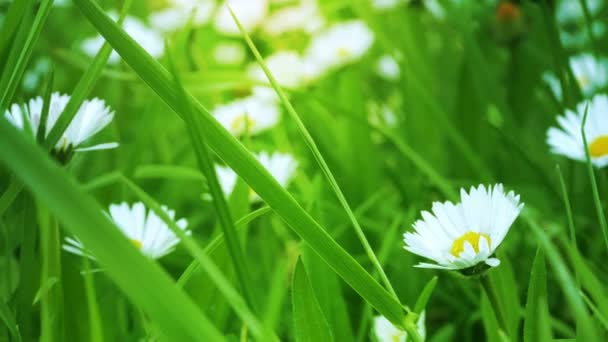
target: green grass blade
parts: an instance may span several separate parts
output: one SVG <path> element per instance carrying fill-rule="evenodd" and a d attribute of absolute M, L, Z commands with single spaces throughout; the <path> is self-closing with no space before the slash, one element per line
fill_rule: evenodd
<path fill-rule="evenodd" d="M 99 306 L 97 301 L 94 277 L 91 271 L 89 258 L 83 256 L 83 276 L 86 295 L 90 330 L 90 342 L 104 342 L 102 320 L 99 311 Z"/>
<path fill-rule="evenodd" d="M 415 305 L 414 310 L 418 315 L 425 309 L 430 298 L 437 284 L 438 280 L 437 276 L 434 276 L 425 286 L 418 298 Z"/>
<path fill-rule="evenodd" d="M 0 160 L 12 171 L 18 173 L 20 178 L 42 203 L 65 224 L 65 228 L 79 238 L 96 257 L 109 276 L 128 297 L 143 310 L 160 329 L 167 338 L 178 341 L 222 341 L 223 337 L 209 321 L 187 297 L 183 292 L 179 291 L 166 273 L 155 263 L 143 256 L 105 216 L 93 199 L 85 194 L 71 178 L 44 153 L 24 137 L 5 120 L 0 120 Z"/>
<path fill-rule="evenodd" d="M 21 342 L 22 338 L 16 320 L 9 307 L 4 301 L 4 299 L 0 299 L 0 318 L 4 323 L 8 329 L 13 339 L 17 342 Z"/>
<path fill-rule="evenodd" d="M 331 237 L 295 200 L 242 145 L 233 137 L 193 98 L 188 96 L 207 133 L 207 142 L 210 148 L 244 179 L 261 198 L 304 240 L 322 257 L 339 276 L 361 296 L 392 322 L 401 326 L 404 313 L 402 306 L 377 282 L 365 271 L 361 265 L 338 244 Z M 101 8 L 90 0 L 77 0 L 73 2 L 121 56 L 148 85 L 178 114 L 181 107 L 180 98 L 167 71 L 128 36 L 123 30 L 107 17 Z"/>
<path fill-rule="evenodd" d="M 14 34 L 20 23 L 23 19 L 26 14 L 27 9 L 32 7 L 34 0 L 28 0 L 26 1 L 12 1 L 8 10 L 6 14 L 6 18 L 3 24 L 2 29 L 0 32 L 0 52 L 7 51 L 6 48 L 9 46 L 10 40 L 14 38 Z M 0 58 L 2 57 L 0 53 Z"/>
<path fill-rule="evenodd" d="M 206 182 L 205 176 L 198 171 L 192 168 L 172 165 L 154 165 L 151 164 L 147 165 L 142 165 L 137 167 L 134 172 L 134 177 L 141 179 L 157 178 L 168 179 L 190 180 L 195 181 Z"/>
<path fill-rule="evenodd" d="M 588 106 L 587 104 L 581 125 L 581 133 L 585 152 L 586 160 L 587 167 L 592 190 L 593 198 L 598 218 L 602 232 L 605 244 L 608 250 L 608 225 L 603 209 L 600 197 L 594 169 L 592 164 L 586 136 L 585 127 L 588 111 Z"/>
<path fill-rule="evenodd" d="M 8 59 L 0 80 L 0 113 L 4 113 L 15 93 L 40 34 L 52 7 L 53 0 L 43 0 L 40 5 L 31 26 L 23 22 L 16 34 L 15 42 L 10 51 Z"/>
<path fill-rule="evenodd" d="M 232 10 L 229 8 L 231 15 L 236 23 L 259 64 L 290 115 L 291 119 L 295 122 L 301 135 L 333 190 L 340 203 L 346 212 L 348 217 L 352 224 L 356 234 L 373 266 L 378 273 L 384 285 L 396 300 L 399 301 L 398 297 L 380 263 L 361 227 L 354 213 L 344 195 L 333 174 L 311 135 L 298 114 L 272 74 L 265 63 L 260 53 Z"/>
<path fill-rule="evenodd" d="M 523 331 L 523 342 L 548 341 L 552 340 L 550 325 L 550 316 L 548 310 L 547 285 L 547 280 L 545 260 L 543 250 L 538 248 L 533 264 L 528 288 Z"/>
<path fill-rule="evenodd" d="M 255 313 L 257 307 L 252 289 L 253 282 L 245 259 L 245 255 L 237 234 L 231 214 L 222 189 L 218 180 L 211 152 L 207 144 L 205 136 L 205 128 L 194 114 L 194 112 L 179 78 L 177 70 L 172 62 L 171 53 L 169 53 L 169 59 L 175 80 L 175 84 L 177 91 L 181 98 L 182 107 L 180 111 L 183 115 L 186 127 L 189 133 L 196 156 L 199 167 L 207 180 L 207 185 L 209 189 L 220 226 L 223 231 L 231 260 L 233 265 L 239 282 L 239 286 L 244 295 L 245 299 Z"/>
<path fill-rule="evenodd" d="M 302 261 L 298 259 L 294 272 L 292 284 L 292 306 L 295 331 L 295 340 L 298 342 L 309 342 L 330 341 L 334 340 L 329 326 L 322 312 L 311 285 Z"/>

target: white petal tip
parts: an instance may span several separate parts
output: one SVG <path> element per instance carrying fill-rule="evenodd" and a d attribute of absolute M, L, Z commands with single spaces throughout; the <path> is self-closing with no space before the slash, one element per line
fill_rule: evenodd
<path fill-rule="evenodd" d="M 500 260 L 496 258 L 490 258 L 484 261 L 488 266 L 492 267 L 496 267 L 500 265 Z"/>

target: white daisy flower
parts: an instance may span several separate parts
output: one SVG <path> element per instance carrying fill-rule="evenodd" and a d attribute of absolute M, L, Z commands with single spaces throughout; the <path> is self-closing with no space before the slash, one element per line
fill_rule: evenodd
<path fill-rule="evenodd" d="M 374 334 L 378 342 L 406 342 L 408 334 L 404 331 L 401 330 L 396 327 L 388 320 L 383 316 L 374 316 Z M 426 338 L 425 317 L 425 311 L 423 311 L 418 318 L 417 325 L 418 333 L 423 340 Z"/>
<path fill-rule="evenodd" d="M 557 118 L 560 128 L 550 127 L 547 133 L 547 141 L 553 153 L 565 156 L 571 159 L 581 161 L 586 161 L 586 155 L 581 132 L 582 121 L 588 104 L 588 113 L 585 131 L 591 161 L 595 166 L 600 168 L 608 165 L 608 96 L 604 95 L 596 95 L 588 102 L 583 102 L 577 105 L 577 112 L 567 109 L 565 115 Z"/>
<path fill-rule="evenodd" d="M 302 59 L 298 53 L 294 51 L 279 51 L 265 58 L 266 65 L 275 79 L 282 88 L 293 89 L 297 88 L 303 84 L 305 80 L 305 67 Z M 255 86 L 252 90 L 255 96 L 271 100 L 278 101 L 278 96 L 274 89 L 270 86 L 270 82 L 260 65 L 256 63 L 252 63 L 248 69 L 248 75 L 254 80 L 258 82 L 267 83 L 269 86 Z"/>
<path fill-rule="evenodd" d="M 150 22 L 152 27 L 163 32 L 172 32 L 182 28 L 192 20 L 192 24 L 196 27 L 201 26 L 209 22 L 212 15 L 216 7 L 216 2 L 213 0 L 170 0 L 168 7 L 160 11 L 150 14 Z"/>
<path fill-rule="evenodd" d="M 157 58 L 161 57 L 164 53 L 164 40 L 162 35 L 155 30 L 148 27 L 141 21 L 138 18 L 127 16 L 124 21 L 122 26 L 126 33 L 147 51 L 152 57 Z M 97 54 L 104 44 L 105 40 L 100 34 L 98 36 L 86 39 L 81 46 L 82 51 L 88 56 L 93 57 Z M 120 61 L 120 57 L 116 51 L 113 50 L 108 60 L 108 64 L 116 64 Z M 116 21 L 118 16 L 114 11 L 107 14 Z"/>
<path fill-rule="evenodd" d="M 493 256 L 496 249 L 502 242 L 512 224 L 524 206 L 519 203 L 519 196 L 511 192 L 505 193 L 501 184 L 486 188 L 482 185 L 471 188 L 469 194 L 461 188 L 461 202 L 457 204 L 448 201 L 444 203 L 437 202 L 433 203 L 432 212 L 422 211 L 422 219 L 413 224 L 415 232 L 404 233 L 405 249 L 433 261 L 437 264 L 421 263 L 415 267 L 455 270 L 464 270 L 475 266 L 492 267 L 498 266 L 500 261 Z"/>
<path fill-rule="evenodd" d="M 114 112 L 106 105 L 104 101 L 94 97 L 93 99 L 84 101 L 71 122 L 55 146 L 54 151 L 61 155 L 66 154 L 66 158 L 73 152 L 114 148 L 119 145 L 116 143 L 108 143 L 85 147 L 81 146 L 83 143 L 108 125 L 112 120 L 114 116 Z M 37 135 L 40 124 L 43 106 L 43 97 L 37 97 L 32 99 L 26 104 L 14 104 L 5 113 L 4 117 L 16 127 L 23 131 L 31 132 L 33 136 Z M 48 135 L 62 113 L 70 99 L 70 95 L 63 95 L 59 93 L 51 94 L 49 109 L 46 124 L 45 137 Z"/>
<path fill-rule="evenodd" d="M 146 256 L 153 259 L 158 259 L 170 253 L 180 241 L 163 220 L 156 215 L 152 210 L 147 210 L 142 202 L 138 202 L 130 206 L 126 203 L 116 204 L 110 205 L 109 210 L 110 217 L 123 234 Z M 80 241 L 70 238 L 66 238 L 63 249 L 72 253 L 93 258 L 91 254 L 85 249 Z M 192 234 L 187 228 L 187 220 L 182 218 L 176 221 L 176 225 L 188 235 Z M 165 205 L 161 207 L 168 215 L 172 220 L 175 216 L 175 211 L 168 209 Z"/>
<path fill-rule="evenodd" d="M 236 42 L 221 42 L 216 45 L 213 51 L 213 55 L 215 60 L 218 64 L 225 65 L 241 65 L 245 61 L 246 57 L 246 52 L 245 48 L 242 43 Z"/>
<path fill-rule="evenodd" d="M 397 81 L 400 77 L 400 69 L 399 65 L 394 57 L 390 55 L 384 55 L 379 58 L 376 67 L 376 69 L 379 76 L 389 81 Z"/>
<path fill-rule="evenodd" d="M 583 8 L 582 7 L 580 1 L 560 0 L 558 3 L 556 11 L 556 18 L 559 24 L 567 24 L 573 22 L 581 22 L 585 20 Z M 585 0 L 590 13 L 592 16 L 597 14 L 601 9 L 604 0 Z"/>
<path fill-rule="evenodd" d="M 240 23 L 247 32 L 251 32 L 256 29 L 267 15 L 269 5 L 267 0 L 227 0 L 221 6 L 216 14 L 214 21 L 214 26 L 217 31 L 226 35 L 233 36 L 240 36 L 241 34 L 239 29 L 231 15 L 227 5 L 232 9 Z"/>
<path fill-rule="evenodd" d="M 231 102 L 217 106 L 212 112 L 213 116 L 234 136 L 240 136 L 246 133 L 250 135 L 256 135 L 275 126 L 278 122 L 280 118 L 280 111 L 277 102 L 255 96 L 249 96 L 249 97 L 237 99 Z"/>
<path fill-rule="evenodd" d="M 267 152 L 261 152 L 255 156 L 258 160 L 269 172 L 277 181 L 282 187 L 286 187 L 293 179 L 295 177 L 298 164 L 297 160 L 292 155 L 284 153 L 277 152 L 270 154 Z M 231 195 L 234 190 L 237 180 L 237 174 L 230 168 L 223 166 L 216 166 L 216 171 L 220 185 L 226 197 Z M 252 189 L 250 192 L 250 201 L 255 202 L 262 200 Z"/>
<path fill-rule="evenodd" d="M 364 22 L 359 20 L 353 20 L 335 24 L 326 30 L 313 37 L 311 42 L 307 49 L 306 58 L 309 63 L 313 63 L 321 70 L 327 70 L 345 65 L 354 62 L 363 56 L 370 48 L 374 41 L 374 34 Z"/>
<path fill-rule="evenodd" d="M 604 59 L 599 60 L 589 54 L 581 54 L 570 58 L 570 66 L 574 75 L 575 79 L 579 86 L 583 94 L 587 97 L 592 95 L 599 89 L 605 86 L 608 82 L 608 61 Z"/>
<path fill-rule="evenodd" d="M 272 36 L 277 36 L 288 32 L 300 30 L 310 34 L 315 32 L 322 28 L 326 21 L 321 14 L 316 0 L 303 0 L 297 5 L 282 8 L 272 13 L 269 17 L 264 20 L 262 27 L 262 31 L 266 34 Z"/>

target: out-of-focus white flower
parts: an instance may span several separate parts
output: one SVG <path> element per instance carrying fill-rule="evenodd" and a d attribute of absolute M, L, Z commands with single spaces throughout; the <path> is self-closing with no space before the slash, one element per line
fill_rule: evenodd
<path fill-rule="evenodd" d="M 108 143 L 87 147 L 81 147 L 82 143 L 86 141 L 105 127 L 111 122 L 114 116 L 114 112 L 106 105 L 104 101 L 97 98 L 89 100 L 85 100 L 69 125 L 55 146 L 55 152 L 71 154 L 73 152 L 114 148 L 119 145 L 116 143 Z M 38 134 L 43 106 L 43 97 L 37 97 L 32 99 L 26 104 L 22 105 L 18 104 L 14 104 L 5 113 L 5 118 L 16 127 L 23 131 L 30 132 L 35 136 Z M 49 134 L 68 103 L 70 96 L 54 92 L 51 96 L 48 115 L 46 123 L 45 137 Z"/>
<path fill-rule="evenodd" d="M 420 263 L 415 267 L 454 270 L 462 270 L 472 268 L 479 265 L 494 267 L 500 265 L 500 260 L 494 257 L 495 250 L 499 247 L 514 221 L 518 216 L 523 207 L 519 200 L 519 196 L 511 192 L 505 193 L 501 184 L 485 187 L 481 184 L 478 188 L 472 187 L 468 193 L 461 188 L 461 202 L 456 204 L 448 201 L 444 203 L 437 202 L 433 203 L 432 212 L 422 211 L 422 219 L 414 223 L 415 232 L 408 232 L 404 233 L 405 249 L 413 253 L 434 261 L 437 264 L 425 263 Z"/>
<path fill-rule="evenodd" d="M 156 215 L 152 210 L 147 210 L 142 202 L 138 202 L 130 206 L 126 203 L 116 204 L 110 205 L 109 210 L 111 218 L 120 230 L 133 244 L 138 249 L 146 256 L 152 259 L 158 259 L 170 253 L 180 241 L 180 240 L 161 218 Z M 94 259 L 90 252 L 85 249 L 81 242 L 76 239 L 70 238 L 66 238 L 66 242 L 63 246 L 63 249 L 74 254 L 86 256 Z M 186 232 L 184 233 L 190 236 L 191 232 L 187 228 L 187 220 L 182 218 L 175 222 L 178 227 Z M 173 221 L 176 213 L 165 206 L 161 207 Z"/>
<path fill-rule="evenodd" d="M 49 72 L 51 65 L 51 63 L 48 57 L 42 57 L 37 59 L 33 67 L 27 70 L 24 74 L 22 82 L 22 86 L 25 91 L 31 92 L 37 89 L 37 88 L 45 74 Z"/>
<path fill-rule="evenodd" d="M 354 20 L 334 24 L 329 28 L 321 32 L 314 36 L 307 50 L 305 57 L 308 63 L 312 63 L 321 70 L 327 70 L 339 67 L 357 60 L 363 56 L 370 48 L 374 41 L 374 34 L 364 22 L 359 20 Z"/>
<path fill-rule="evenodd" d="M 276 152 L 270 154 L 264 151 L 255 156 L 265 169 L 273 176 L 282 187 L 286 187 L 293 179 L 295 177 L 298 164 L 297 160 L 292 155 L 284 153 Z M 216 166 L 216 170 L 219 182 L 225 195 L 228 196 L 234 191 L 237 179 L 236 173 L 230 168 L 222 166 Z M 255 192 L 251 191 L 250 190 L 250 201 L 255 202 L 262 200 Z"/>
<path fill-rule="evenodd" d="M 376 68 L 378 75 L 387 80 L 392 81 L 397 81 L 400 77 L 400 69 L 399 65 L 393 56 L 387 55 L 383 55 L 378 60 Z"/>
<path fill-rule="evenodd" d="M 217 12 L 214 22 L 214 26 L 218 32 L 232 36 L 240 36 L 241 34 L 239 29 L 231 15 L 227 5 L 231 7 L 236 16 L 243 27 L 247 32 L 251 32 L 257 28 L 266 16 L 268 12 L 268 0 L 228 0 L 223 3 Z"/>
<path fill-rule="evenodd" d="M 585 23 L 581 23 L 579 24 L 572 24 L 560 29 L 560 39 L 562 43 L 565 47 L 572 48 L 581 47 L 588 43 L 590 38 Z M 597 39 L 602 36 L 603 36 L 606 31 L 606 26 L 602 21 L 597 20 L 592 22 L 591 29 L 593 36 Z"/>
<path fill-rule="evenodd" d="M 141 21 L 138 18 L 127 16 L 124 21 L 122 26 L 126 33 L 147 51 L 152 57 L 157 58 L 161 57 L 164 53 L 164 41 L 162 35 L 155 30 L 148 27 Z M 105 40 L 101 35 L 95 37 L 86 39 L 81 46 L 82 51 L 89 56 L 93 57 L 97 54 L 104 44 Z M 120 61 L 120 57 L 116 51 L 112 51 L 107 63 L 116 64 Z M 115 20 L 118 18 L 117 13 L 111 12 L 107 14 Z"/>
<path fill-rule="evenodd" d="M 265 58 L 265 63 L 273 76 L 280 86 L 289 89 L 294 89 L 302 85 L 305 80 L 304 71 L 304 65 L 302 59 L 298 53 L 294 51 L 279 51 Z M 254 80 L 260 82 L 267 83 L 269 86 L 257 86 L 253 87 L 253 92 L 256 96 L 272 100 L 278 99 L 274 89 L 270 87 L 270 80 L 266 76 L 260 65 L 256 63 L 252 63 L 248 70 L 248 75 Z"/>
<path fill-rule="evenodd" d="M 559 79 L 552 73 L 550 72 L 544 72 L 542 76 L 542 80 L 546 83 L 550 90 L 554 95 L 556 99 L 561 101 L 563 95 Z"/>
<path fill-rule="evenodd" d="M 303 0 L 297 5 L 282 8 L 272 13 L 264 22 L 262 28 L 263 32 L 272 36 L 276 36 L 287 32 L 301 30 L 307 33 L 312 33 L 319 30 L 324 25 L 325 21 L 319 10 L 318 5 L 316 0 Z"/>
<path fill-rule="evenodd" d="M 383 316 L 374 316 L 374 333 L 378 342 L 406 342 L 408 336 L 406 332 L 401 330 L 396 327 L 389 321 Z M 418 318 L 417 325 L 418 333 L 423 340 L 426 338 L 425 315 L 425 311 L 423 311 Z"/>
<path fill-rule="evenodd" d="M 241 65 L 244 61 L 246 57 L 246 52 L 245 48 L 242 43 L 236 42 L 221 42 L 216 45 L 213 51 L 213 55 L 215 60 L 218 64 L 227 65 Z"/>
<path fill-rule="evenodd" d="M 553 127 L 549 128 L 547 135 L 547 141 L 553 153 L 565 156 L 571 159 L 579 161 L 586 161 L 586 157 L 585 148 L 581 132 L 582 121 L 586 110 L 588 110 L 588 114 L 585 129 L 585 135 L 587 139 L 589 152 L 593 165 L 599 168 L 604 167 L 608 165 L 608 97 L 605 95 L 595 95 L 589 102 L 585 101 L 577 105 L 577 112 L 567 109 L 565 115 L 557 118 L 559 124 L 559 128 Z"/>
<path fill-rule="evenodd" d="M 567 24 L 573 22 L 580 22 L 585 20 L 583 8 L 582 7 L 580 1 L 560 0 L 557 5 L 556 16 L 558 23 L 563 24 Z M 602 0 L 585 0 L 590 13 L 592 16 L 597 14 L 600 10 L 602 6 L 603 2 Z"/>
<path fill-rule="evenodd" d="M 250 135 L 255 135 L 275 126 L 278 122 L 280 117 L 280 112 L 277 102 L 255 96 L 249 96 L 249 97 L 237 99 L 231 102 L 217 106 L 212 112 L 214 116 L 229 132 L 235 136 L 240 136 L 246 133 Z"/>
<path fill-rule="evenodd" d="M 166 8 L 150 15 L 150 22 L 152 27 L 164 32 L 170 32 L 175 31 L 185 26 L 190 21 L 191 17 L 193 26 L 200 26 L 208 23 L 216 7 L 216 0 L 171 0 L 170 5 Z"/>
<path fill-rule="evenodd" d="M 387 10 L 392 9 L 405 2 L 406 1 L 400 0 L 371 0 L 372 8 L 376 9 L 377 10 Z"/>
<path fill-rule="evenodd" d="M 605 59 L 598 60 L 590 54 L 582 54 L 570 58 L 570 66 L 574 75 L 574 77 L 584 96 L 591 96 L 600 88 L 604 87 L 608 82 L 608 61 Z"/>

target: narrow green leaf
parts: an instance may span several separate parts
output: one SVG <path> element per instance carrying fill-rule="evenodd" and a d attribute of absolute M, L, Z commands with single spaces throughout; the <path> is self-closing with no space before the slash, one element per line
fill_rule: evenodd
<path fill-rule="evenodd" d="M 205 129 L 208 146 L 252 187 L 255 192 L 305 241 L 360 295 L 393 323 L 400 326 L 404 315 L 403 307 L 362 268 L 360 264 L 339 245 L 330 236 L 280 185 L 243 145 L 233 137 L 190 95 L 189 100 Z M 74 3 L 121 56 L 148 85 L 178 114 L 181 107 L 179 94 L 175 90 L 174 83 L 167 71 L 138 45 L 118 26 L 107 16 L 99 6 L 90 0 L 75 0 Z"/>
<path fill-rule="evenodd" d="M 222 341 L 223 337 L 209 321 L 187 297 L 184 293 L 178 290 L 167 274 L 155 263 L 143 256 L 103 214 L 101 209 L 90 196 L 86 195 L 66 172 L 50 160 L 48 156 L 7 122 L 0 119 L 0 159 L 9 169 L 18 174 L 26 186 L 65 224 L 65 228 L 80 239 L 87 248 L 94 254 L 109 276 L 128 297 L 143 310 L 160 329 L 167 338 L 178 341 Z"/>
<path fill-rule="evenodd" d="M 308 342 L 333 341 L 331 330 L 322 312 L 311 285 L 302 261 L 298 259 L 294 272 L 292 284 L 292 295 L 293 315 L 295 330 L 295 338 L 297 342 Z"/>
<path fill-rule="evenodd" d="M 548 341 L 552 340 L 550 325 L 550 316 L 548 310 L 546 268 L 544 254 L 542 249 L 538 248 L 533 264 L 528 288 L 523 333 L 523 342 Z"/>
<path fill-rule="evenodd" d="M 298 114 L 272 74 L 265 63 L 260 53 L 246 31 L 241 24 L 232 9 L 228 6 L 231 16 L 239 28 L 244 38 L 269 81 L 293 120 L 296 124 L 301 135 L 334 192 L 340 203 L 346 212 L 348 217 L 352 224 L 356 234 L 373 266 L 378 273 L 383 283 L 395 300 L 399 301 L 398 297 L 375 254 L 357 219 L 333 174 L 311 135 Z"/>
<path fill-rule="evenodd" d="M 431 296 L 437 284 L 438 279 L 435 275 L 425 286 L 423 290 L 419 296 L 417 300 L 414 308 L 414 312 L 420 315 L 422 311 L 424 311 Z"/>
<path fill-rule="evenodd" d="M 21 342 L 22 338 L 17 324 L 15 318 L 10 309 L 8 305 L 7 305 L 2 298 L 0 301 L 0 318 L 4 323 L 8 329 L 11 335 L 16 342 Z"/>
<path fill-rule="evenodd" d="M 14 34 L 20 23 L 24 18 L 26 14 L 28 9 L 32 7 L 34 0 L 27 0 L 23 1 L 12 1 L 6 14 L 5 20 L 2 26 L 2 30 L 0 32 L 0 52 L 7 51 L 6 49 L 9 45 L 11 39 L 15 38 Z M 2 56 L 0 53 L 0 59 Z"/>

